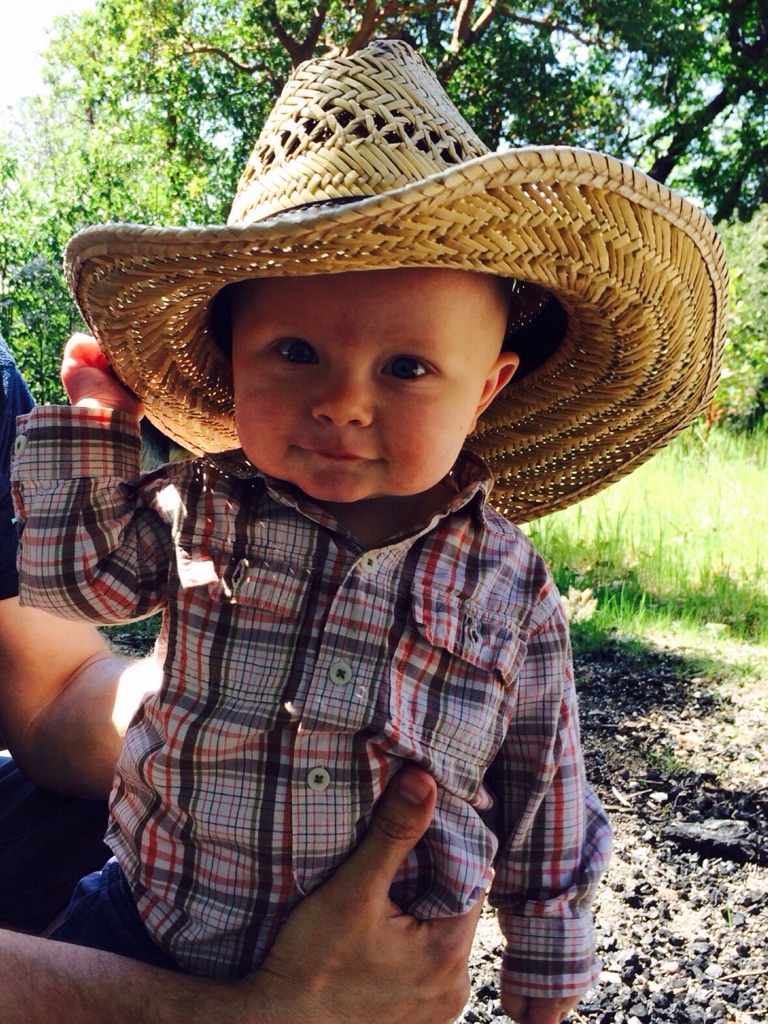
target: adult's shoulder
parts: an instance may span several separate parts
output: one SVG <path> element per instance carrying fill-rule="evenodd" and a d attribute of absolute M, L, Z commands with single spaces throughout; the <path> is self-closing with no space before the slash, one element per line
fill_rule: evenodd
<path fill-rule="evenodd" d="M 3 414 L 12 417 L 28 412 L 32 408 L 34 403 L 28 388 L 16 364 L 15 358 L 4 338 L 0 334 L 0 396 L 3 406 Z"/>

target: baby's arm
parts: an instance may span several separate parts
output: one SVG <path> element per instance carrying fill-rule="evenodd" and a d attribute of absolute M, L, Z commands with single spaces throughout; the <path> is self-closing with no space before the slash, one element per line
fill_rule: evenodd
<path fill-rule="evenodd" d="M 557 1024 L 597 979 L 600 964 L 595 955 L 591 906 L 598 880 L 609 859 L 612 833 L 598 801 L 585 779 L 567 625 L 561 605 L 548 601 L 550 612 L 529 638 L 526 656 L 517 680 L 516 697 L 507 738 L 488 774 L 488 784 L 498 798 L 500 848 L 490 900 L 497 909 L 507 943 L 502 970 L 502 1006 L 520 1024 Z"/>
<path fill-rule="evenodd" d="M 166 482 L 160 474 L 141 482 L 139 467 L 140 446 L 139 419 L 142 404 L 113 377 L 94 339 L 78 334 L 66 345 L 61 375 L 74 407 L 40 407 L 19 419 L 14 466 L 14 495 L 17 517 L 22 526 L 19 563 L 20 601 L 67 618 L 80 618 L 105 623 L 134 620 L 156 612 L 165 602 L 168 562 L 172 549 L 168 520 L 155 503 Z"/>

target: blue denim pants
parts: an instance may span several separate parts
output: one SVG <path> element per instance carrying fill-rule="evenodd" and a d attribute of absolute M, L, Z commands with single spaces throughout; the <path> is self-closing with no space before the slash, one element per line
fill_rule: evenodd
<path fill-rule="evenodd" d="M 27 779 L 10 758 L 0 758 L 0 927 L 36 934 L 41 932 L 65 908 L 77 882 L 82 876 L 103 866 L 112 853 L 103 841 L 108 815 L 106 802 L 65 796 L 44 790 Z"/>
<path fill-rule="evenodd" d="M 150 937 L 140 916 L 121 867 L 113 857 L 100 871 L 93 872 L 80 880 L 69 903 L 64 920 L 51 934 L 52 939 L 95 948 L 170 970 L 179 970 L 174 961 L 159 948 Z"/>

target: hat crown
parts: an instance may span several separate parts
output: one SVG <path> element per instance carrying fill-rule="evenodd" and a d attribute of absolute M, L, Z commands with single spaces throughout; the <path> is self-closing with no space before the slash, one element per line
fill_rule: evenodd
<path fill-rule="evenodd" d="M 242 226 L 304 204 L 377 195 L 411 184 L 490 152 L 445 94 L 439 82 L 420 55 L 402 40 L 380 40 L 349 56 L 316 59 L 302 63 L 293 72 L 263 128 L 240 181 L 228 223 Z"/>

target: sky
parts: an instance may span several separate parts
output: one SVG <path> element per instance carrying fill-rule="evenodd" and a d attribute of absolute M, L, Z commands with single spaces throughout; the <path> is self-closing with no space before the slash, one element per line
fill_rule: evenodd
<path fill-rule="evenodd" d="M 47 46 L 46 30 L 50 29 L 56 16 L 86 9 L 93 6 L 94 0 L 13 0 L 7 3 L 0 32 L 0 110 L 4 111 L 10 105 L 15 105 L 20 98 L 40 92 L 43 87 L 41 77 L 42 61 L 40 54 Z"/>

